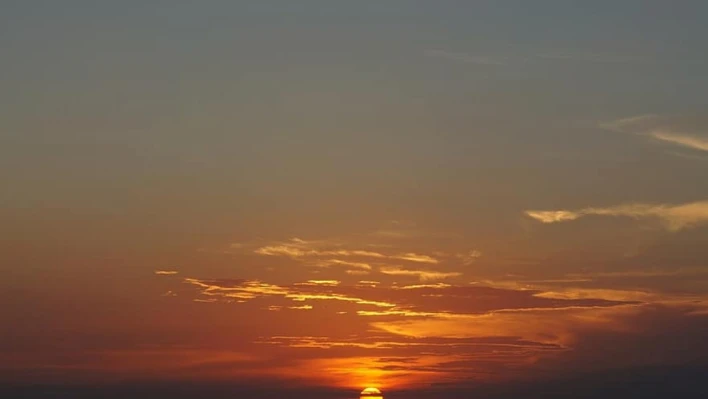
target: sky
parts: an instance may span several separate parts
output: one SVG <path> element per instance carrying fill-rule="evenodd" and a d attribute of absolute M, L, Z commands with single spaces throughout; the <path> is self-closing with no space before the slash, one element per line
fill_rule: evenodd
<path fill-rule="evenodd" d="M 154 0 L 96 1 L 0 0 L 0 221 L 0 392 L 78 397 L 102 394 L 183 397 L 252 397 L 355 398 L 364 387 L 380 388 L 388 398 L 526 397 L 608 397 L 700 396 L 708 387 L 695 378 L 708 366 L 708 65 L 708 3 L 701 1 L 418 1 Z"/>

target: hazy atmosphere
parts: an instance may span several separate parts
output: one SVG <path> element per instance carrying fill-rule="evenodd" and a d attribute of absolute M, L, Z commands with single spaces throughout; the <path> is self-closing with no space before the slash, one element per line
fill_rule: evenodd
<path fill-rule="evenodd" d="M 708 395 L 708 117 L 708 1 L 671 1 L 253 0 L 0 1 L 0 303 L 0 392 L 26 398 L 359 398 L 413 399 L 498 398 L 702 398 Z"/>

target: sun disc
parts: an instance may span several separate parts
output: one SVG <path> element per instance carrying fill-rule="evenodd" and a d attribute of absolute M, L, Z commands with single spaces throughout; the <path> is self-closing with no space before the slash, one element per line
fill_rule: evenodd
<path fill-rule="evenodd" d="M 382 393 L 381 392 L 379 389 L 371 387 L 368 387 L 361 392 L 361 396 L 363 397 L 367 397 L 367 396 L 371 397 L 372 396 L 376 396 L 380 397 Z"/>

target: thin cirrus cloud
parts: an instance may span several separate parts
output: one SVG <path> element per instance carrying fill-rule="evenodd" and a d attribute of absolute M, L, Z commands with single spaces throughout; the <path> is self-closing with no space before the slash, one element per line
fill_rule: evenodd
<path fill-rule="evenodd" d="M 401 276 L 414 276 L 418 278 L 422 281 L 428 281 L 439 280 L 453 277 L 457 277 L 462 274 L 458 272 L 441 272 L 437 271 L 417 270 L 412 270 L 404 269 L 396 267 L 382 267 L 380 270 L 381 273 L 390 275 Z"/>
<path fill-rule="evenodd" d="M 316 285 L 323 286 L 336 286 L 340 284 L 341 282 L 337 280 L 308 280 L 307 282 L 303 283 L 295 283 L 295 285 L 313 285 L 318 286 Z"/>
<path fill-rule="evenodd" d="M 155 270 L 154 273 L 156 275 L 175 275 L 179 273 L 178 271 L 170 270 Z"/>
<path fill-rule="evenodd" d="M 600 123 L 600 127 L 608 130 L 642 136 L 658 142 L 697 151 L 708 151 L 708 119 L 704 117 L 678 116 L 665 116 L 653 114 L 646 114 L 637 116 L 629 117 L 608 122 Z"/>
<path fill-rule="evenodd" d="M 602 53 L 563 51 L 549 52 L 543 52 L 528 54 L 518 53 L 505 56 L 477 55 L 464 52 L 439 49 L 432 49 L 424 52 L 425 55 L 429 57 L 445 59 L 456 62 L 477 65 L 496 66 L 503 66 L 509 64 L 517 64 L 526 63 L 530 61 L 549 61 L 553 62 L 558 61 L 573 61 L 583 63 L 613 63 L 618 64 L 644 62 L 649 59 L 633 55 Z"/>
<path fill-rule="evenodd" d="M 340 282 L 332 280 L 311 280 L 306 283 L 290 286 L 282 286 L 254 280 L 204 280 L 186 277 L 185 282 L 194 286 L 198 287 L 202 296 L 208 299 L 220 299 L 240 303 L 244 303 L 257 298 L 283 298 L 294 302 L 317 301 L 337 301 L 377 307 L 396 307 L 394 303 L 376 300 L 370 300 L 346 294 L 322 289 L 337 287 Z"/>
<path fill-rule="evenodd" d="M 466 253 L 461 254 L 457 254 L 456 257 L 461 260 L 464 265 L 470 265 L 478 260 L 482 255 L 481 251 L 477 250 L 471 250 Z"/>
<path fill-rule="evenodd" d="M 373 268 L 368 263 L 347 261 L 339 259 L 327 259 L 316 262 L 315 265 L 321 267 L 342 266 L 360 270 L 365 271 L 371 270 Z"/>
<path fill-rule="evenodd" d="M 393 262 L 399 262 L 405 265 L 419 264 L 434 265 L 455 263 L 468 266 L 475 262 L 482 256 L 482 252 L 476 249 L 471 249 L 465 252 L 453 253 L 437 251 L 433 251 L 428 254 L 411 251 L 412 248 L 408 248 L 391 245 L 380 245 L 376 242 L 359 242 L 360 237 L 356 237 L 352 240 L 330 238 L 315 240 L 306 240 L 296 237 L 285 240 L 262 243 L 254 245 L 248 244 L 239 244 L 236 249 L 263 256 L 288 258 L 309 267 L 328 268 L 341 268 L 346 274 L 355 275 L 368 275 L 377 268 L 384 268 L 384 274 L 395 275 L 412 275 L 424 280 L 439 279 L 458 276 L 460 273 L 449 273 L 409 270 L 405 266 L 398 270 L 390 267 Z M 379 236 L 374 232 L 373 237 Z M 405 224 L 406 229 L 410 228 Z"/>
<path fill-rule="evenodd" d="M 533 55 L 537 58 L 551 60 L 559 60 L 583 62 L 596 63 L 626 63 L 647 61 L 647 59 L 645 58 L 632 55 L 604 53 L 576 52 L 564 51 L 566 52 L 548 52 L 540 53 Z"/>
<path fill-rule="evenodd" d="M 347 274 L 356 276 L 357 275 L 366 275 L 370 274 L 370 271 L 366 270 L 350 269 L 349 269 L 344 272 Z"/>
<path fill-rule="evenodd" d="M 386 258 L 386 256 L 380 253 L 362 250 L 327 250 L 303 249 L 297 246 L 287 245 L 275 245 L 273 246 L 267 246 L 256 249 L 255 253 L 262 255 L 277 256 L 286 256 L 296 258 L 311 256 L 352 256 L 378 258 Z"/>
<path fill-rule="evenodd" d="M 526 215 L 536 220 L 546 224 L 573 221 L 583 217 L 595 215 L 600 216 L 627 217 L 640 220 L 657 220 L 668 230 L 673 232 L 688 228 L 701 226 L 708 223 L 708 201 L 700 201 L 678 205 L 658 204 L 644 204 L 640 203 L 619 205 L 608 207 L 592 207 L 575 210 L 526 210 Z"/>
<path fill-rule="evenodd" d="M 492 56 L 480 55 L 476 55 L 460 52 L 447 51 L 447 50 L 434 49 L 432 50 L 427 50 L 424 54 L 429 57 L 442 58 L 464 63 L 480 65 L 500 66 L 506 64 L 501 58 Z"/>
<path fill-rule="evenodd" d="M 651 136 L 656 139 L 682 146 L 698 150 L 704 151 L 708 151 L 708 139 L 701 138 L 667 131 L 656 131 L 651 133 Z"/>
<path fill-rule="evenodd" d="M 264 256 L 285 257 L 302 263 L 308 266 L 324 268 L 339 267 L 345 269 L 345 273 L 352 275 L 365 275 L 370 273 L 373 269 L 372 263 L 379 266 L 388 261 L 402 261 L 420 264 L 437 264 L 441 262 L 438 256 L 449 256 L 441 253 L 435 253 L 436 257 L 414 252 L 397 251 L 392 253 L 391 249 L 385 252 L 375 251 L 346 245 L 342 242 L 330 240 L 305 240 L 297 238 L 292 238 L 285 241 L 275 242 L 256 247 L 252 253 Z M 465 264 L 469 264 L 475 258 L 479 256 L 478 252 L 473 251 L 460 258 Z"/>
<path fill-rule="evenodd" d="M 266 305 L 279 306 L 308 305 L 323 301 L 332 301 L 346 304 L 357 305 L 355 309 L 360 315 L 369 316 L 395 315 L 402 316 L 426 316 L 447 318 L 454 314 L 479 314 L 494 311 L 525 311 L 536 309 L 563 309 L 579 307 L 590 308 L 621 305 L 631 303 L 623 300 L 612 300 L 589 297 L 546 298 L 541 295 L 544 291 L 523 289 L 516 287 L 485 287 L 473 285 L 423 284 L 400 287 L 396 285 L 381 286 L 375 282 L 353 285 L 342 285 L 337 281 L 315 280 L 287 285 L 278 285 L 261 281 L 237 279 L 211 279 L 185 278 L 184 282 L 197 289 L 198 299 L 213 299 L 224 302 L 237 303 L 246 303 L 258 299 L 259 303 L 270 302 Z M 330 311 L 342 310 L 341 308 L 329 307 Z M 494 301 L 488 301 L 493 297 Z"/>
<path fill-rule="evenodd" d="M 330 243 L 315 241 L 307 241 L 297 238 L 293 238 L 287 241 L 275 243 L 270 245 L 266 245 L 255 249 L 255 254 L 270 256 L 284 256 L 293 258 L 351 257 L 382 259 L 393 259 L 424 263 L 439 263 L 437 259 L 430 256 L 410 252 L 390 255 L 379 252 L 359 249 L 349 249 L 333 247 Z M 334 260 L 333 264 L 341 264 L 346 265 L 348 262 Z"/>
<path fill-rule="evenodd" d="M 413 262 L 437 264 L 439 261 L 431 256 L 414 253 L 405 253 L 397 255 L 391 256 L 390 255 L 390 259 L 405 260 Z"/>

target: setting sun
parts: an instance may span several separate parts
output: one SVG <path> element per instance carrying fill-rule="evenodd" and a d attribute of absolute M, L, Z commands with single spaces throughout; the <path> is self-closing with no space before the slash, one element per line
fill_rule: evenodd
<path fill-rule="evenodd" d="M 376 398 L 382 398 L 382 393 L 379 389 L 371 387 L 369 387 L 364 389 L 361 393 L 361 398 L 365 398 L 369 399 Z"/>

